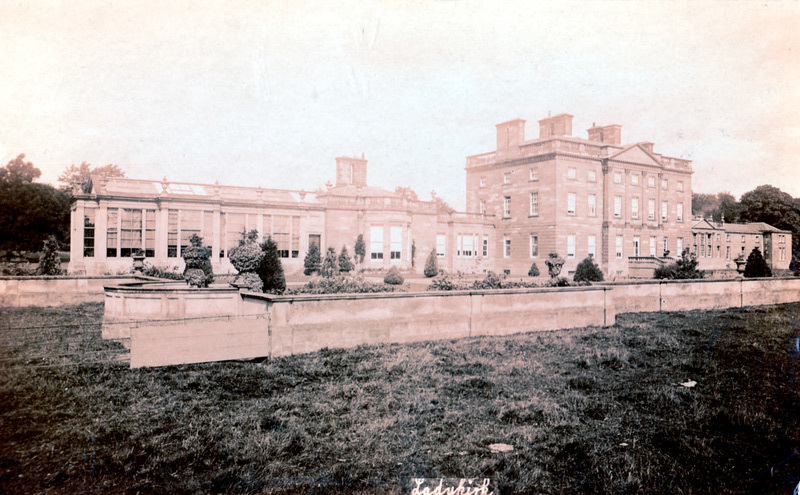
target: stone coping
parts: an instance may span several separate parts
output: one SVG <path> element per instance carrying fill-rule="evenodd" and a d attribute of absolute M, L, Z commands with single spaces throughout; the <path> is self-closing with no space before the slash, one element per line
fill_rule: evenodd
<path fill-rule="evenodd" d="M 595 284 L 598 286 L 642 285 L 657 284 L 665 283 L 670 284 L 699 283 L 711 283 L 734 282 L 759 281 L 770 280 L 793 280 L 799 278 L 792 276 L 785 276 L 783 277 L 769 277 L 747 278 L 742 277 L 728 278 L 714 278 L 692 279 L 632 279 L 624 281 L 619 281 L 599 282 Z"/>
<path fill-rule="evenodd" d="M 23 276 L 0 276 L 0 280 L 99 280 L 104 279 L 108 280 L 119 279 L 127 279 L 134 278 L 146 281 L 158 280 L 161 281 L 162 279 L 133 274 L 127 275 L 105 275 L 95 276 L 71 275 Z"/>

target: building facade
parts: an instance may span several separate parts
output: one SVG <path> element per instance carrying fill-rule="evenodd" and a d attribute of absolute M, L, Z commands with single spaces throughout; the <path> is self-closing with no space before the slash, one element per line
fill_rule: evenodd
<path fill-rule="evenodd" d="M 754 248 L 758 248 L 773 273 L 789 269 L 791 258 L 791 231 L 781 230 L 762 222 L 756 222 L 743 224 L 714 222 L 703 219 L 693 221 L 692 232 L 692 251 L 699 261 L 698 268 L 703 270 L 716 271 L 736 270 L 736 260 L 745 261 Z"/>
<path fill-rule="evenodd" d="M 692 161 L 664 156 L 653 151 L 653 143 L 645 142 L 623 145 L 620 125 L 591 126 L 587 139 L 572 136 L 572 115 L 562 114 L 539 120 L 539 138 L 525 140 L 525 120 L 518 119 L 496 125 L 497 142 L 496 151 L 466 157 L 467 212 L 492 215 L 497 219 L 492 248 L 497 254 L 495 268 L 523 275 L 535 261 L 541 268 L 549 253 L 554 252 L 567 260 L 562 273 L 572 272 L 581 260 L 591 255 L 608 277 L 627 276 L 633 267 L 646 267 L 650 274 L 660 258 L 678 253 L 691 242 Z"/>

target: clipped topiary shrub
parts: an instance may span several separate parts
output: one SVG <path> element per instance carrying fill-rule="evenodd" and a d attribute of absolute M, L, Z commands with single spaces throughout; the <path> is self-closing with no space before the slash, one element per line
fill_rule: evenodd
<path fill-rule="evenodd" d="M 528 272 L 528 276 L 531 277 L 538 277 L 540 274 L 538 267 L 535 262 L 533 262 Z"/>
<path fill-rule="evenodd" d="M 682 253 L 680 258 L 673 264 L 666 266 L 660 267 L 654 270 L 654 278 L 659 279 L 698 279 L 703 278 L 704 273 L 697 269 L 698 263 L 695 255 L 691 253 L 687 247 Z"/>
<path fill-rule="evenodd" d="M 257 273 L 253 272 L 240 273 L 236 280 L 236 284 L 240 287 L 248 290 L 254 292 L 263 292 L 263 283 L 260 277 Z"/>
<path fill-rule="evenodd" d="M 260 264 L 256 271 L 263 284 L 263 293 L 282 294 L 286 291 L 286 284 L 283 269 L 279 257 L 276 243 L 269 236 L 261 245 L 263 255 Z"/>
<path fill-rule="evenodd" d="M 399 285 L 403 284 L 404 280 L 403 276 L 402 276 L 397 267 L 393 266 L 387 273 L 384 278 L 384 283 L 391 285 Z"/>
<path fill-rule="evenodd" d="M 556 253 L 552 252 L 548 254 L 548 259 L 544 261 L 548 269 L 549 276 L 554 280 L 560 273 L 562 268 L 566 261 Z"/>
<path fill-rule="evenodd" d="M 339 268 L 338 259 L 334 249 L 329 247 L 323 261 L 319 272 L 322 277 L 330 278 L 338 275 L 340 271 Z"/>
<path fill-rule="evenodd" d="M 355 245 L 354 244 L 355 262 L 360 266 L 364 261 L 366 253 L 366 248 L 363 236 L 361 233 L 357 237 Z"/>
<path fill-rule="evenodd" d="M 321 262 L 321 254 L 319 248 L 316 244 L 310 244 L 309 249 L 305 258 L 304 259 L 304 275 L 312 275 L 320 270 Z"/>
<path fill-rule="evenodd" d="M 744 272 L 744 278 L 771 277 L 772 273 L 770 268 L 764 259 L 758 247 L 755 247 L 748 256 Z"/>
<path fill-rule="evenodd" d="M 429 278 L 434 277 L 439 273 L 437 256 L 435 248 L 433 249 L 427 259 L 424 269 L 424 275 Z"/>
<path fill-rule="evenodd" d="M 590 255 L 578 264 L 573 279 L 576 282 L 599 282 L 604 280 L 603 272 L 595 262 Z"/>
<path fill-rule="evenodd" d="M 190 246 L 183 250 L 182 256 L 185 262 L 184 278 L 191 286 L 200 288 L 206 287 L 213 282 L 213 277 L 212 266 L 210 261 L 211 253 L 211 247 L 202 247 L 202 238 L 195 233 L 189 238 Z M 195 272 L 189 272 L 194 269 L 199 269 L 203 274 L 202 278 Z"/>
<path fill-rule="evenodd" d="M 60 267 L 60 258 L 58 252 L 58 242 L 55 237 L 51 235 L 44 241 L 42 253 L 40 254 L 39 263 L 36 269 L 36 275 L 61 275 L 62 271 Z"/>
<path fill-rule="evenodd" d="M 344 273 L 348 273 L 354 270 L 354 266 L 353 262 L 345 245 L 343 245 L 341 252 L 338 259 L 339 270 Z"/>

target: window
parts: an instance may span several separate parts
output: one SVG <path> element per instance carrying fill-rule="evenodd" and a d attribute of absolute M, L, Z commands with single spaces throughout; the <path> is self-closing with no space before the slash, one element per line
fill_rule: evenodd
<path fill-rule="evenodd" d="M 730 260 L 731 258 L 731 253 L 730 246 L 726 246 L 726 260 Z"/>
<path fill-rule="evenodd" d="M 621 183 L 622 181 L 622 176 L 620 172 L 614 172 L 614 183 Z"/>
<path fill-rule="evenodd" d="M 185 249 L 191 246 L 189 240 L 192 235 L 202 236 L 202 212 L 198 210 L 180 210 L 180 254 L 182 256 Z M 244 214 L 238 214 L 237 219 L 237 225 L 241 225 L 241 228 L 233 233 L 229 242 L 228 249 L 238 246 L 242 231 L 245 230 L 245 219 Z"/>
<path fill-rule="evenodd" d="M 651 176 L 649 176 L 648 179 L 648 187 L 654 188 L 655 186 L 655 177 Z"/>
<path fill-rule="evenodd" d="M 539 212 L 539 197 L 538 192 L 530 192 L 530 216 L 538 216 Z"/>
<path fill-rule="evenodd" d="M 446 250 L 446 235 L 441 234 L 437 234 L 436 241 L 436 245 L 437 257 L 444 257 Z"/>
<path fill-rule="evenodd" d="M 589 172 L 588 170 L 587 177 L 588 181 L 593 182 L 597 181 L 596 180 L 596 173 L 594 170 L 590 170 Z"/>
<path fill-rule="evenodd" d="M 107 250 L 106 257 L 118 257 L 119 224 L 119 210 L 116 208 L 109 208 L 107 211 Z"/>
<path fill-rule="evenodd" d="M 574 193 L 568 193 L 568 205 L 567 212 L 570 216 L 575 214 L 576 206 L 576 194 Z"/>
<path fill-rule="evenodd" d="M 509 172 L 507 172 L 503 174 L 503 184 L 510 184 L 511 180 L 511 173 Z"/>
<path fill-rule="evenodd" d="M 650 236 L 649 251 L 651 257 L 656 257 L 657 248 L 657 244 L 656 237 L 654 236 Z"/>
<path fill-rule="evenodd" d="M 637 198 L 632 198 L 631 203 L 631 210 L 632 218 L 638 218 L 639 212 L 639 199 Z"/>
<path fill-rule="evenodd" d="M 742 235 L 741 238 L 741 243 L 745 243 L 745 235 Z"/>
<path fill-rule="evenodd" d="M 224 237 L 225 233 L 226 225 L 226 214 L 220 214 L 220 230 L 219 228 L 220 236 L 220 247 L 219 256 L 220 258 L 224 257 L 225 251 Z M 176 242 L 175 240 L 176 248 L 177 252 L 177 226 L 176 228 Z M 274 236 L 273 239 L 274 242 Z"/>
<path fill-rule="evenodd" d="M 726 233 L 726 242 L 730 242 L 730 234 L 728 233 Z"/>
<path fill-rule="evenodd" d="M 617 235 L 615 240 L 616 258 L 617 259 L 622 259 L 623 255 L 623 236 Z"/>
<path fill-rule="evenodd" d="M 594 257 L 596 257 L 596 236 L 594 235 L 590 235 L 588 236 L 587 245 L 588 255 Z"/>
<path fill-rule="evenodd" d="M 504 199 L 504 218 L 510 218 L 511 214 L 510 207 L 510 196 L 505 196 Z"/>
<path fill-rule="evenodd" d="M 759 244 L 760 237 L 761 236 L 757 235 L 753 237 L 755 238 L 755 244 Z"/>
<path fill-rule="evenodd" d="M 486 201 L 482 199 L 481 198 L 479 205 L 480 214 L 483 215 L 485 215 L 486 211 Z"/>
<path fill-rule="evenodd" d="M 144 249 L 146 257 L 155 257 L 155 228 L 156 224 L 155 219 L 155 210 L 144 210 L 145 216 L 144 229 Z"/>
<path fill-rule="evenodd" d="M 238 246 L 239 242 L 242 238 L 242 232 L 246 230 L 246 214 L 242 213 L 225 213 L 225 243 L 220 245 L 225 249 L 225 254 L 229 255 L 230 250 Z M 284 258 L 289 258 L 290 252 L 290 216 L 275 216 L 275 231 L 273 238 L 277 245 L 279 257 Z M 180 245 L 181 253 L 189 245 L 187 236 L 185 236 L 184 225 L 187 218 L 188 211 L 181 211 L 179 226 L 181 230 Z M 195 225 L 199 218 L 192 215 L 191 224 L 190 228 L 199 230 L 199 226 Z"/>
<path fill-rule="evenodd" d="M 538 235 L 532 234 L 530 236 L 530 258 L 534 258 L 538 256 Z"/>
<path fill-rule="evenodd" d="M 532 181 L 538 181 L 538 168 L 531 168 L 529 171 L 529 180 Z"/>
<path fill-rule="evenodd" d="M 390 229 L 390 260 L 401 260 L 402 233 L 402 227 L 398 226 L 391 226 Z"/>
<path fill-rule="evenodd" d="M 676 185 L 677 192 L 678 191 L 683 191 L 683 183 L 682 181 L 678 181 Z"/>
<path fill-rule="evenodd" d="M 661 184 L 661 189 L 663 190 L 667 190 L 668 188 L 668 180 L 666 179 L 662 179 Z"/>
<path fill-rule="evenodd" d="M 178 210 L 171 209 L 168 211 L 167 248 L 167 256 L 174 258 L 178 256 Z"/>
<path fill-rule="evenodd" d="M 463 240 L 462 255 L 465 257 L 474 257 L 473 244 L 474 237 L 472 234 L 468 234 L 463 236 Z"/>
<path fill-rule="evenodd" d="M 309 248 L 312 246 L 316 246 L 319 251 L 321 248 L 321 234 L 309 234 L 308 238 L 308 242 Z"/>
<path fill-rule="evenodd" d="M 640 237 L 638 236 L 634 236 L 633 241 L 634 257 L 638 257 L 640 254 Z"/>
<path fill-rule="evenodd" d="M 596 196 L 595 194 L 591 194 L 589 195 L 588 196 L 588 212 L 589 216 L 596 216 Z"/>
<path fill-rule="evenodd" d="M 511 255 L 511 240 L 508 236 L 504 236 L 504 242 L 503 240 L 504 248 L 504 258 L 509 258 Z"/>
<path fill-rule="evenodd" d="M 722 234 L 718 233 L 716 235 L 716 240 L 719 241 L 721 240 L 721 235 Z"/>
<path fill-rule="evenodd" d="M 483 236 L 482 255 L 484 258 L 488 258 L 489 237 L 487 236 Z"/>
<path fill-rule="evenodd" d="M 291 244 L 291 258 L 299 258 L 300 230 L 300 216 L 292 216 Z"/>
<path fill-rule="evenodd" d="M 781 244 L 785 244 L 785 235 L 778 235 L 778 243 Z"/>
<path fill-rule="evenodd" d="M 481 177 L 479 180 L 479 187 L 485 187 L 486 185 L 486 179 L 485 177 Z"/>
<path fill-rule="evenodd" d="M 654 220 L 655 218 L 655 200 L 653 199 L 649 199 L 648 202 L 648 219 L 650 220 Z"/>
<path fill-rule="evenodd" d="M 785 261 L 786 259 L 786 248 L 784 247 L 780 247 L 779 250 L 779 261 Z"/>
<path fill-rule="evenodd" d="M 84 233 L 83 237 L 84 241 L 83 256 L 86 257 L 94 257 L 95 239 L 95 234 L 96 208 L 84 208 Z"/>
<path fill-rule="evenodd" d="M 682 237 L 678 237 L 677 240 L 676 249 L 677 247 L 677 253 L 675 254 L 679 255 L 683 253 L 684 248 L 683 243 L 683 239 Z"/>
<path fill-rule="evenodd" d="M 631 181 L 632 185 L 638 185 L 639 183 L 639 175 L 637 174 L 633 174 L 631 177 Z"/>
<path fill-rule="evenodd" d="M 134 253 L 142 248 L 142 210 L 134 209 L 122 209 L 121 216 L 120 239 L 120 257 L 132 257 Z"/>
<path fill-rule="evenodd" d="M 677 204 L 676 217 L 676 221 L 678 222 L 682 222 L 683 220 L 683 203 L 679 203 Z"/>
<path fill-rule="evenodd" d="M 575 179 L 576 177 L 576 168 L 571 167 L 567 169 L 569 170 L 568 171 L 567 175 L 568 179 Z"/>
<path fill-rule="evenodd" d="M 384 230 L 383 226 L 370 226 L 370 260 L 383 260 L 383 246 Z"/>
<path fill-rule="evenodd" d="M 667 221 L 668 211 L 668 202 L 666 201 L 662 201 L 661 215 L 662 221 L 666 222 Z"/>
<path fill-rule="evenodd" d="M 621 212 L 622 198 L 621 196 L 615 196 L 614 201 L 614 215 L 615 217 L 619 217 L 621 216 Z"/>
<path fill-rule="evenodd" d="M 568 259 L 571 258 L 575 258 L 575 235 L 568 235 L 567 238 L 567 255 Z"/>
<path fill-rule="evenodd" d="M 716 257 L 719 258 L 720 258 L 721 254 L 721 249 L 719 245 L 717 245 L 716 248 Z"/>
<path fill-rule="evenodd" d="M 662 249 L 663 256 L 667 256 L 668 250 L 669 252 L 668 243 L 668 238 L 669 237 L 665 236 L 663 238 L 663 251 Z"/>

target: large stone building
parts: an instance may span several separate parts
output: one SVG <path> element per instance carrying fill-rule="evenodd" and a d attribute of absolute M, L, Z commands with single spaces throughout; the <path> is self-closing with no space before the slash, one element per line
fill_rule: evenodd
<path fill-rule="evenodd" d="M 791 259 L 791 231 L 782 230 L 762 222 L 755 222 L 743 224 L 716 222 L 703 219 L 693 220 L 692 231 L 693 241 L 692 250 L 699 262 L 698 267 L 703 270 L 714 271 L 732 271 L 737 269 L 736 259 L 745 262 L 753 248 L 758 248 L 773 272 L 788 270 Z"/>
<path fill-rule="evenodd" d="M 563 274 L 570 274 L 581 260 L 592 255 L 609 278 L 624 276 L 652 277 L 652 270 L 687 248 L 694 248 L 704 265 L 711 261 L 700 255 L 710 234 L 712 256 L 726 266 L 721 255 L 738 256 L 741 246 L 720 242 L 718 227 L 696 225 L 693 233 L 691 217 L 692 177 L 691 161 L 656 154 L 650 142 L 622 145 L 621 125 L 591 126 L 586 139 L 572 136 L 572 115 L 562 114 L 539 120 L 539 138 L 525 140 L 525 120 L 514 120 L 496 125 L 497 150 L 466 158 L 466 212 L 439 212 L 434 201 L 420 201 L 412 196 L 367 185 L 367 160 L 362 157 L 336 157 L 336 184 L 317 192 L 114 178 L 93 177 L 87 191 L 76 191 L 72 206 L 70 271 L 97 274 L 129 270 L 133 254 L 141 250 L 150 264 L 182 267 L 181 253 L 192 234 L 199 234 L 212 249 L 212 265 L 216 274 L 235 271 L 226 258 L 230 249 L 238 245 L 243 230 L 257 230 L 261 238 L 269 235 L 275 240 L 287 274 L 303 270 L 303 260 L 311 244 L 340 251 L 344 245 L 352 255 L 357 236 L 363 234 L 367 249 L 365 269 L 386 269 L 392 266 L 422 272 L 427 255 L 435 249 L 441 267 L 448 271 L 481 272 L 492 270 L 522 277 L 535 262 L 542 272 L 548 253 L 554 252 L 566 259 Z M 760 229 L 759 234 L 769 245 L 766 255 L 775 253 L 774 266 L 788 265 L 791 242 L 788 235 Z"/>
<path fill-rule="evenodd" d="M 539 120 L 539 138 L 525 140 L 525 121 L 520 119 L 498 124 L 496 151 L 467 157 L 467 212 L 494 215 L 496 219 L 492 248 L 498 255 L 494 262 L 495 268 L 517 274 L 525 273 L 533 262 L 546 259 L 548 253 L 555 252 L 567 260 L 563 273 L 571 272 L 583 258 L 592 255 L 608 277 L 625 276 L 633 266 L 644 267 L 652 274 L 652 269 L 659 264 L 656 258 L 681 252 L 691 241 L 692 162 L 655 153 L 650 141 L 623 145 L 620 125 L 592 126 L 588 131 L 588 139 L 572 137 L 572 115 L 562 114 Z"/>

